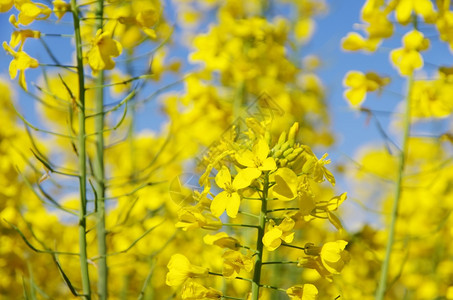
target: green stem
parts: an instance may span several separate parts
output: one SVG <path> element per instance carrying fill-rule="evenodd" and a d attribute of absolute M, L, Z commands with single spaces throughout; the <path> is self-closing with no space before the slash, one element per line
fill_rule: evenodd
<path fill-rule="evenodd" d="M 98 253 L 99 257 L 98 266 L 98 294 L 100 300 L 105 300 L 108 296 L 108 277 L 107 252 L 105 218 L 105 179 L 104 156 L 104 138 L 103 134 L 105 121 L 104 120 L 104 73 L 101 69 L 96 77 L 95 110 L 95 115 L 94 120 L 96 133 L 95 138 L 96 150 L 93 165 L 93 171 L 95 180 L 94 184 L 96 199 L 95 206 L 97 210 L 96 216 L 97 220 L 96 231 L 97 231 Z M 103 0 L 98 0 L 96 4 L 96 16 L 97 20 L 96 25 L 97 30 L 103 30 L 104 12 L 104 4 Z"/>
<path fill-rule="evenodd" d="M 267 262 L 262 262 L 262 265 L 281 264 L 297 264 L 300 262 L 296 261 L 269 261 Z"/>
<path fill-rule="evenodd" d="M 269 183 L 269 176 L 266 172 L 264 180 L 260 214 L 258 231 L 257 236 L 257 253 L 254 268 L 254 272 L 252 284 L 252 300 L 259 300 L 259 292 L 261 275 L 262 261 L 264 245 L 262 240 L 265 233 L 265 229 L 267 206 L 267 202 Z"/>
<path fill-rule="evenodd" d="M 412 94 L 412 90 L 414 79 L 413 73 L 412 72 L 408 79 L 408 89 L 407 96 L 405 100 L 405 108 L 403 128 L 402 149 L 399 156 L 397 180 L 396 183 L 396 190 L 393 202 L 391 216 L 391 220 L 386 249 L 385 258 L 382 264 L 381 274 L 376 296 L 376 300 L 383 300 L 386 292 L 387 285 L 388 271 L 391 257 L 392 247 L 394 242 L 395 230 L 398 213 L 398 208 L 402 190 L 402 182 L 405 165 L 406 156 L 408 152 L 408 143 L 410 131 L 410 101 Z"/>
<path fill-rule="evenodd" d="M 78 117 L 79 128 L 78 137 L 78 146 L 79 168 L 80 176 L 79 183 L 80 199 L 79 222 L 79 241 L 80 263 L 82 283 L 83 297 L 88 300 L 91 300 L 91 292 L 88 265 L 87 256 L 86 223 L 87 202 L 86 195 L 87 174 L 86 163 L 86 146 L 85 123 L 85 88 L 83 63 L 82 44 L 80 29 L 80 23 L 76 0 L 71 0 L 71 6 L 73 17 L 75 40 L 76 44 L 79 97 L 80 105 Z"/>

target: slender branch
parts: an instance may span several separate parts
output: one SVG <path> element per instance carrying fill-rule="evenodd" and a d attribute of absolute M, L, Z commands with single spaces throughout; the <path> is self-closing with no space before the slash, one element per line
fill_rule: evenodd
<path fill-rule="evenodd" d="M 412 72 L 408 79 L 408 89 L 405 106 L 404 122 L 403 125 L 402 149 L 399 156 L 397 180 L 396 183 L 396 189 L 392 207 L 391 218 L 385 256 L 382 266 L 380 279 L 376 295 L 376 300 L 383 300 L 385 296 L 387 285 L 388 272 L 390 263 L 392 248 L 395 237 L 395 230 L 398 213 L 398 208 L 402 190 L 403 172 L 404 174 L 406 156 L 408 152 L 408 145 L 410 130 L 410 100 L 412 96 L 414 77 Z"/>
<path fill-rule="evenodd" d="M 265 226 L 267 215 L 267 201 L 269 185 L 269 175 L 267 172 L 264 177 L 262 198 L 260 216 L 257 237 L 257 248 L 256 246 L 257 252 L 256 259 L 254 268 L 254 272 L 252 284 L 252 295 L 251 300 L 259 300 L 259 293 L 261 274 L 262 262 L 264 246 L 263 241 L 262 242 L 265 232 Z"/>
<path fill-rule="evenodd" d="M 78 133 L 78 146 L 79 166 L 80 178 L 79 182 L 80 198 L 79 225 L 79 241 L 80 263 L 82 282 L 83 297 L 87 300 L 91 300 L 91 290 L 87 256 L 86 223 L 87 202 L 86 199 L 87 189 L 86 185 L 87 181 L 86 150 L 85 121 L 85 82 L 82 47 L 82 42 L 80 28 L 79 12 L 77 6 L 76 0 L 71 0 L 71 8 L 73 16 L 74 31 L 76 46 L 78 79 L 79 97 L 79 101 L 81 106 L 78 113 L 79 132 Z"/>
<path fill-rule="evenodd" d="M 96 228 L 98 247 L 98 254 L 99 258 L 97 271 L 98 271 L 97 293 L 100 300 L 106 300 L 108 297 L 108 267 L 107 260 L 106 223 L 105 216 L 106 212 L 105 207 L 105 197 L 106 193 L 105 178 L 104 153 L 104 123 L 105 125 L 104 114 L 104 71 L 100 69 L 95 80 L 95 86 L 85 88 L 88 89 L 95 89 L 95 114 L 94 118 L 95 136 L 95 152 L 93 166 L 95 200 L 95 207 L 97 208 L 96 219 L 97 219 Z M 97 30 L 103 30 L 104 14 L 104 0 L 98 0 L 95 5 L 96 27 Z"/>

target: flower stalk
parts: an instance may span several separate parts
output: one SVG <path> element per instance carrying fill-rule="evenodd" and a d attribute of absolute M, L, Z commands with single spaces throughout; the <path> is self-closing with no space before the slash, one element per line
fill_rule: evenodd
<path fill-rule="evenodd" d="M 71 8 L 73 16 L 75 42 L 76 44 L 77 66 L 79 95 L 79 105 L 78 122 L 79 126 L 78 139 L 78 147 L 79 169 L 80 174 L 79 183 L 80 202 L 79 219 L 79 244 L 80 264 L 82 284 L 83 298 L 89 300 L 91 299 L 91 293 L 87 254 L 86 226 L 87 204 L 87 200 L 86 196 L 87 192 L 86 188 L 87 182 L 86 151 L 85 113 L 85 88 L 83 63 L 82 42 L 80 28 L 80 22 L 76 0 L 71 0 Z"/>
<path fill-rule="evenodd" d="M 406 156 L 408 152 L 408 144 L 410 132 L 410 100 L 412 97 L 412 90 L 414 79 L 413 71 L 408 78 L 408 90 L 405 102 L 405 110 L 404 114 L 403 127 L 402 148 L 400 154 L 399 153 L 398 169 L 395 195 L 393 201 L 391 215 L 391 220 L 386 248 L 385 258 L 382 264 L 380 280 L 376 294 L 376 300 L 383 300 L 386 292 L 388 273 L 390 262 L 392 249 L 395 237 L 395 230 L 398 213 L 399 202 L 401 197 L 402 187 L 402 183 L 406 160 Z"/>
<path fill-rule="evenodd" d="M 263 190 L 262 195 L 260 215 L 259 220 L 259 224 L 257 236 L 257 245 L 256 249 L 257 253 L 255 256 L 256 260 L 255 260 L 253 280 L 252 281 L 252 300 L 259 300 L 259 292 L 261 276 L 261 271 L 263 263 L 262 261 L 264 245 L 262 241 L 265 233 L 265 229 L 267 208 L 267 201 L 269 185 L 269 176 L 267 172 L 264 177 Z"/>
<path fill-rule="evenodd" d="M 103 300 L 107 299 L 108 293 L 108 277 L 107 254 L 105 216 L 105 178 L 104 155 L 104 96 L 104 70 L 99 70 L 95 82 L 96 89 L 95 92 L 95 114 L 94 118 L 95 134 L 95 144 L 96 150 L 93 165 L 93 170 L 95 181 L 94 185 L 96 198 L 97 239 L 98 245 L 98 254 L 100 258 L 98 262 L 98 291 L 99 299 Z M 96 30 L 103 30 L 104 10 L 104 5 L 103 0 L 96 1 Z"/>

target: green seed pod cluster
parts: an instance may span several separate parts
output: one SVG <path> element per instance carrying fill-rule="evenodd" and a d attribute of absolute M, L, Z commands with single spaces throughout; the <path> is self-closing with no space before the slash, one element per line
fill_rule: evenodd
<path fill-rule="evenodd" d="M 291 166 L 296 159 L 304 150 L 301 146 L 295 143 L 295 138 L 298 132 L 299 128 L 299 124 L 296 122 L 290 129 L 288 134 L 283 131 L 278 140 L 278 141 L 272 149 L 271 152 L 278 165 L 281 167 Z"/>

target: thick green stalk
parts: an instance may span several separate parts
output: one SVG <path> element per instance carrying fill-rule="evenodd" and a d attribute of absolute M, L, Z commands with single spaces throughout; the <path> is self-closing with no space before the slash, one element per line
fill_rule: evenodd
<path fill-rule="evenodd" d="M 78 149 L 80 180 L 79 188 L 80 192 L 79 230 L 79 248 L 83 296 L 87 300 L 91 299 L 91 292 L 88 265 L 87 254 L 86 227 L 87 202 L 86 195 L 87 172 L 86 163 L 86 143 L 85 120 L 85 88 L 83 62 L 82 45 L 80 30 L 80 24 L 76 0 L 71 0 L 71 6 L 73 17 L 74 29 L 76 46 L 77 60 L 78 83 L 79 93 L 78 106 L 79 110 L 78 119 L 79 126 L 78 139 Z"/>
<path fill-rule="evenodd" d="M 99 299 L 103 300 L 107 299 L 108 293 L 108 278 L 107 253 L 106 237 L 105 216 L 105 179 L 104 156 L 104 138 L 103 133 L 105 120 L 104 122 L 104 73 L 101 69 L 97 75 L 95 84 L 97 87 L 95 95 L 95 115 L 94 120 L 96 133 L 95 138 L 96 149 L 93 164 L 93 170 L 95 181 L 94 187 L 96 195 L 97 223 L 96 229 L 97 233 L 98 250 L 98 254 L 100 258 L 98 262 L 98 291 Z M 96 15 L 97 21 L 96 28 L 102 30 L 103 28 L 103 18 L 104 4 L 103 0 L 97 0 Z"/>
<path fill-rule="evenodd" d="M 393 202 L 391 216 L 391 220 L 386 249 L 385 258 L 382 264 L 381 275 L 376 295 L 376 300 L 383 300 L 386 292 L 387 284 L 388 272 L 394 240 L 395 230 L 398 213 L 398 208 L 402 190 L 402 183 L 405 166 L 406 156 L 408 152 L 408 143 L 410 131 L 410 100 L 412 96 L 412 89 L 414 80 L 413 73 L 408 77 L 408 89 L 405 101 L 405 108 L 403 128 L 402 147 L 399 157 L 397 178 L 396 185 L 396 190 Z"/>
<path fill-rule="evenodd" d="M 261 203 L 261 207 L 257 237 L 257 252 L 255 256 L 254 274 L 252 284 L 252 300 L 258 300 L 259 296 L 260 281 L 261 277 L 262 261 L 264 245 L 262 240 L 265 233 L 265 229 L 267 208 L 267 202 L 269 183 L 269 178 L 267 173 L 265 176 L 263 187 L 263 191 Z"/>

